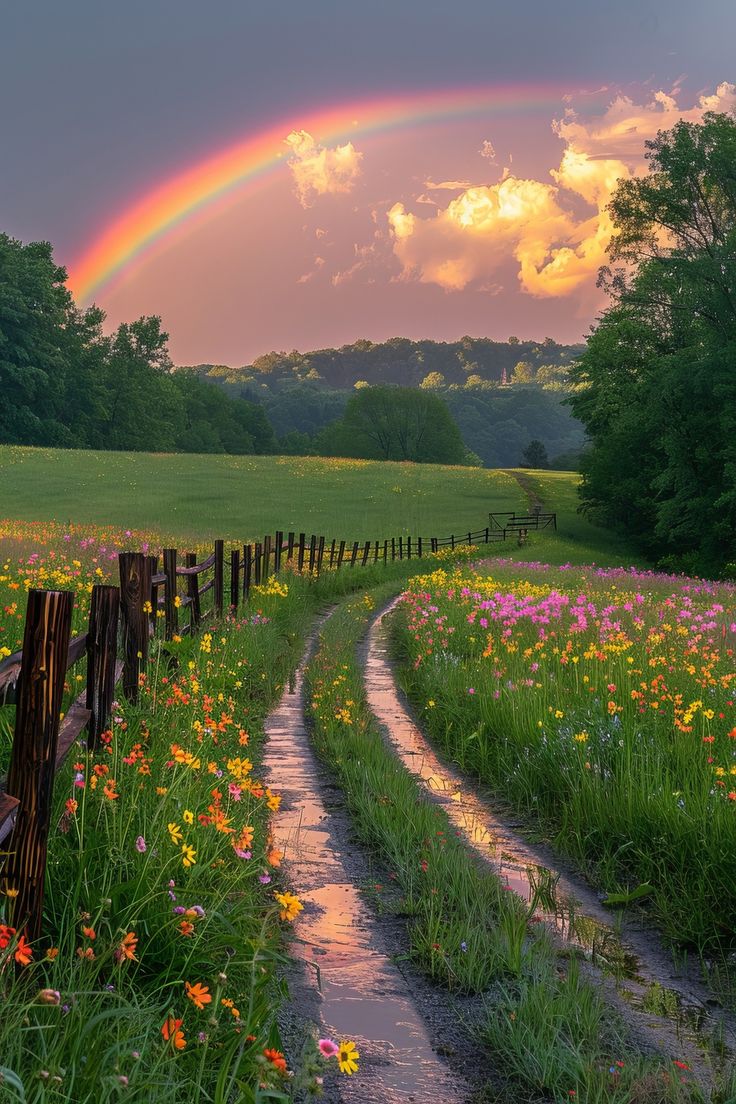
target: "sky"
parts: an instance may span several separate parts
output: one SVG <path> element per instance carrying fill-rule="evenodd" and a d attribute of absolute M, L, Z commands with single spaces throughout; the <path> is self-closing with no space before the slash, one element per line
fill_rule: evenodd
<path fill-rule="evenodd" d="M 107 312 L 107 328 L 145 314 L 161 315 L 175 363 L 244 364 L 270 350 L 309 349 L 395 336 L 453 341 L 464 335 L 581 341 L 606 303 L 595 281 L 611 232 L 605 207 L 617 178 L 645 172 L 644 142 L 682 117 L 697 121 L 705 110 L 736 110 L 735 0 L 563 0 L 514 4 L 492 0 L 333 0 L 207 0 L 67 0 L 0 0 L 0 230 L 24 241 L 50 240 L 80 306 L 95 302 Z"/>

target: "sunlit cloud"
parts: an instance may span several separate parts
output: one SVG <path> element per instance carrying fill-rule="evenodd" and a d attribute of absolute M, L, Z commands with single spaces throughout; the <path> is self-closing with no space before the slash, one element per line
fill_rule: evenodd
<path fill-rule="evenodd" d="M 291 151 L 288 162 L 294 181 L 296 193 L 302 206 L 307 207 L 313 203 L 316 197 L 329 194 L 346 194 L 351 191 L 361 172 L 362 153 L 356 150 L 351 142 L 331 148 L 320 146 L 306 130 L 292 131 L 285 140 Z"/>
<path fill-rule="evenodd" d="M 469 285 L 498 287 L 492 277 L 512 259 L 521 290 L 536 297 L 561 297 L 576 293 L 595 298 L 595 277 L 605 259 L 613 228 L 606 208 L 618 179 L 646 172 L 644 142 L 682 119 L 698 123 L 706 111 L 736 111 L 736 85 L 724 83 L 713 94 L 700 96 L 696 104 L 685 111 L 677 105 L 676 93 L 657 92 L 643 105 L 619 94 L 600 114 L 586 116 L 569 107 L 552 128 L 566 144 L 558 167 L 550 169 L 551 183 L 515 177 L 505 168 L 502 180 L 491 186 L 469 186 L 433 216 L 418 217 L 402 203 L 394 203 L 387 215 L 395 255 L 402 264 L 402 279 L 436 284 L 449 291 L 461 291 Z M 490 142 L 484 142 L 481 152 L 485 157 L 495 153 Z"/>
<path fill-rule="evenodd" d="M 496 152 L 492 142 L 486 138 L 483 142 L 479 151 L 480 156 L 488 160 L 492 163 L 495 163 L 496 159 Z"/>

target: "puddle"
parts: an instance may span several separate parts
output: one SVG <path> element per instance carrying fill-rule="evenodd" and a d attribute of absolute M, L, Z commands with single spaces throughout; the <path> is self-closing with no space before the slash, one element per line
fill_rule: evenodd
<path fill-rule="evenodd" d="M 540 861 L 540 853 L 493 816 L 487 804 L 480 799 L 469 782 L 440 761 L 402 703 L 390 663 L 383 619 L 395 608 L 398 598 L 375 619 L 368 634 L 365 668 L 365 684 L 368 706 L 384 729 L 397 756 L 442 807 L 460 835 L 530 908 L 534 902 L 532 920 L 546 924 L 556 936 L 615 979 L 619 995 L 632 1008 L 657 1020 L 657 1034 L 668 1033 L 681 1043 L 686 1040 L 697 1048 L 702 1058 L 712 1059 L 714 1050 L 720 1053 L 724 1036 L 731 1050 L 736 1049 L 736 1037 L 725 1016 L 705 1005 L 710 999 L 703 986 L 679 975 L 665 951 L 654 946 L 644 932 L 626 932 L 625 939 L 610 926 L 610 914 L 604 909 L 594 891 L 561 875 Z"/>
<path fill-rule="evenodd" d="M 457 1078 L 433 1051 L 424 1024 L 412 1002 L 408 985 L 396 966 L 374 946 L 374 917 L 349 878 L 330 830 L 330 819 L 321 796 L 319 769 L 313 757 L 304 724 L 303 662 L 266 724 L 268 739 L 264 767 L 282 798 L 281 808 L 271 823 L 275 843 L 285 854 L 284 863 L 291 887 L 305 906 L 293 928 L 292 956 L 303 963 L 302 977 L 289 979 L 292 1001 L 307 1018 L 312 1015 L 321 1020 L 321 1033 L 336 1039 L 354 1039 L 361 1056 L 359 1073 L 350 1078 L 341 1076 L 335 1096 L 327 1089 L 324 1099 L 368 1104 L 413 1101 L 422 1104 L 440 1100 L 449 1104 L 460 1104 L 468 1098 Z"/>

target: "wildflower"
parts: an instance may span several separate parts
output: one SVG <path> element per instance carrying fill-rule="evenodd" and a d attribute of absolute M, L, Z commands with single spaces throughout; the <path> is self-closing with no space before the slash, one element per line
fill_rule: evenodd
<path fill-rule="evenodd" d="M 282 1052 L 274 1049 L 265 1049 L 263 1052 L 264 1057 L 280 1072 L 285 1073 L 286 1071 L 286 1062 L 285 1057 Z"/>
<path fill-rule="evenodd" d="M 183 834 L 180 826 L 173 822 L 167 823 L 167 828 L 169 832 L 172 843 L 177 844 L 183 839 Z"/>
<path fill-rule="evenodd" d="M 318 1048 L 322 1056 L 327 1059 L 334 1057 L 339 1053 L 339 1048 L 335 1042 L 329 1039 L 320 1039 L 318 1042 Z"/>
<path fill-rule="evenodd" d="M 202 984 L 198 982 L 193 985 L 186 981 L 185 986 L 186 994 L 198 1010 L 203 1010 L 206 1004 L 211 1003 L 212 999 L 208 986 Z"/>
<path fill-rule="evenodd" d="M 350 1075 L 358 1070 L 358 1066 L 357 1060 L 360 1056 L 355 1046 L 355 1043 L 351 1041 L 341 1041 L 337 1057 L 339 1068 L 341 1072 Z"/>
<path fill-rule="evenodd" d="M 181 1027 L 183 1020 L 174 1018 L 169 1016 L 161 1028 L 161 1034 L 166 1041 L 171 1043 L 174 1048 L 181 1050 L 186 1047 L 186 1040 Z"/>
<path fill-rule="evenodd" d="M 146 852 L 147 848 L 146 842 L 144 836 L 138 836 L 135 843 L 136 848 L 138 852 L 142 853 Z"/>
<path fill-rule="evenodd" d="M 128 932 L 123 938 L 116 952 L 116 957 L 119 962 L 125 959 L 131 961 L 138 961 L 135 954 L 137 947 L 138 938 L 134 932 Z"/>
<path fill-rule="evenodd" d="M 259 876 L 259 880 L 260 884 L 265 885 L 269 884 L 272 880 L 270 875 L 264 873 Z"/>
<path fill-rule="evenodd" d="M 190 810 L 185 810 L 183 814 L 182 813 L 182 818 L 187 825 L 193 825 L 194 815 Z"/>
<path fill-rule="evenodd" d="M 184 867 L 188 868 L 196 864 L 196 851 L 191 847 L 183 844 L 181 845 L 182 859 Z"/>
<path fill-rule="evenodd" d="M 194 932 L 194 925 L 190 921 L 186 920 L 182 920 L 179 925 L 179 929 L 181 934 L 186 937 L 192 936 Z"/>
<path fill-rule="evenodd" d="M 293 921 L 303 908 L 303 906 L 297 897 L 287 892 L 283 894 L 275 892 L 274 896 L 281 907 L 279 915 L 281 920 L 286 921 Z"/>
<path fill-rule="evenodd" d="M 37 996 L 37 1001 L 42 1004 L 53 1005 L 60 1005 L 60 994 L 58 991 L 51 989 L 41 989 Z"/>
<path fill-rule="evenodd" d="M 83 926 L 82 928 L 82 932 L 85 937 L 91 940 L 96 940 L 96 933 L 94 929 L 95 928 Z"/>

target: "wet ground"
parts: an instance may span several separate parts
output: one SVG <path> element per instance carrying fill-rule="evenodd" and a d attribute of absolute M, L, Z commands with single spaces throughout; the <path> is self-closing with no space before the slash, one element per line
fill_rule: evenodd
<path fill-rule="evenodd" d="M 381 725 L 392 749 L 415 777 L 420 780 L 431 799 L 438 802 L 478 857 L 493 868 L 520 897 L 533 907 L 534 919 L 547 925 L 558 943 L 574 949 L 606 977 L 606 988 L 638 1037 L 699 1070 L 702 1083 L 709 1082 L 711 1069 L 731 1060 L 722 1050 L 736 1052 L 736 1035 L 731 1017 L 718 1007 L 692 970 L 678 970 L 653 932 L 623 917 L 621 932 L 613 929 L 610 915 L 589 885 L 561 868 L 547 848 L 531 845 L 493 812 L 492 801 L 436 756 L 411 715 L 408 706 L 398 690 L 389 658 L 385 617 L 397 606 L 397 598 L 373 622 L 365 650 L 365 683 L 368 705 Z"/>
<path fill-rule="evenodd" d="M 392 962 L 390 941 L 357 889 L 361 872 L 351 852 L 348 823 L 338 809 L 328 813 L 330 790 L 313 756 L 306 731 L 302 661 L 293 681 L 266 723 L 267 749 L 264 765 L 282 796 L 281 807 L 272 824 L 275 845 L 285 852 L 285 870 L 291 889 L 305 905 L 294 927 L 290 952 L 303 968 L 290 974 L 291 1016 L 286 1033 L 293 1039 L 312 1021 L 324 1037 L 354 1040 L 361 1055 L 358 1075 L 328 1076 L 324 1101 L 356 1104 L 405 1102 L 463 1104 L 471 1098 L 471 1090 L 434 1050 L 426 1025 L 417 1008 L 417 989 Z M 442 1014 L 436 1026 L 442 1031 Z"/>

